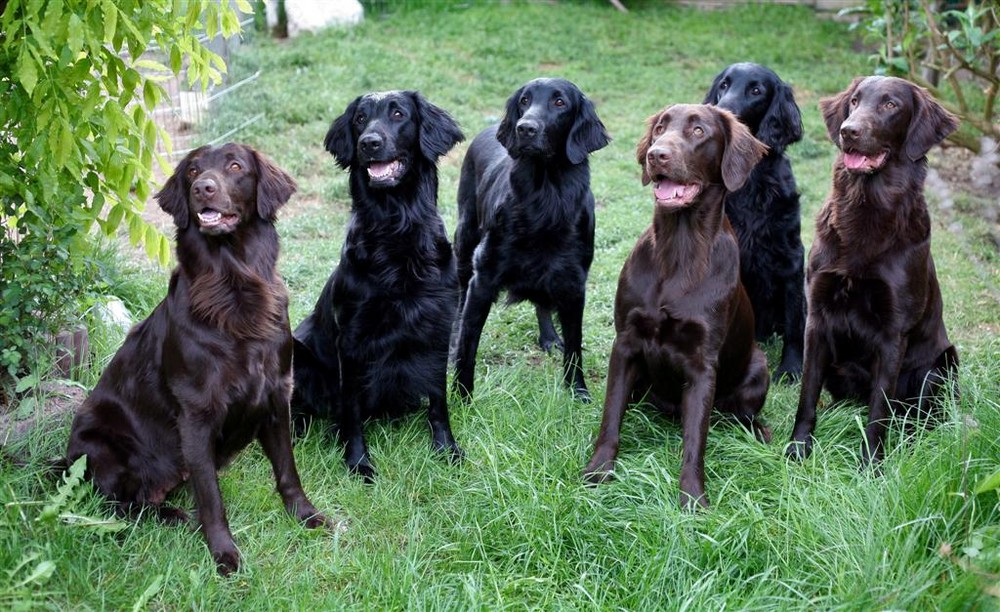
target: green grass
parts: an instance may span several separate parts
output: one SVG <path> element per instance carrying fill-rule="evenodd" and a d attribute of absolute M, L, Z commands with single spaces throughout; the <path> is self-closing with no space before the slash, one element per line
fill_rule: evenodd
<path fill-rule="evenodd" d="M 348 207 L 346 177 L 320 145 L 328 125 L 354 97 L 368 90 L 414 88 L 454 114 L 470 138 L 500 115 L 506 96 L 534 75 L 560 75 L 575 81 L 594 101 L 615 142 L 592 157 L 593 188 L 598 202 L 597 245 L 585 321 L 585 365 L 595 404 L 577 404 L 559 385 L 560 357 L 540 354 L 530 306 L 496 307 L 483 334 L 475 398 L 469 407 L 453 402 L 453 429 L 468 458 L 458 467 L 431 455 L 423 416 L 370 424 L 366 431 L 380 478 L 370 487 L 347 475 L 338 449 L 316 428 L 295 447 L 302 480 L 316 505 L 351 521 L 342 535 L 302 530 L 281 508 L 265 458 L 254 446 L 222 473 L 221 486 L 245 569 L 226 580 L 218 577 L 199 533 L 146 520 L 117 523 L 88 486 L 62 505 L 63 518 L 40 521 L 41 508 L 57 495 L 40 459 L 62 452 L 67 423 L 54 423 L 14 448 L 36 458 L 28 468 L 0 468 L 0 608 L 416 609 L 954 609 L 996 609 L 1000 564 L 1000 509 L 996 492 L 975 496 L 970 489 L 1000 465 L 998 262 L 981 222 L 965 213 L 984 204 L 971 195 L 956 193 L 956 218 L 967 230 L 956 235 L 938 218 L 934 245 L 950 334 L 961 352 L 960 397 L 936 429 L 904 436 L 902 423 L 893 426 L 881 477 L 858 470 L 863 409 L 856 405 L 826 406 L 821 412 L 814 455 L 800 466 L 782 458 L 795 412 L 798 386 L 773 386 L 764 409 L 776 439 L 764 446 L 728 422 L 713 422 L 705 461 L 711 510 L 689 513 L 678 508 L 679 426 L 647 410 L 631 410 L 625 418 L 617 481 L 589 489 L 579 479 L 599 424 L 617 275 L 637 236 L 652 218 L 648 190 L 640 185 L 633 150 L 647 117 L 669 103 L 700 101 L 714 74 L 729 62 L 751 60 L 769 65 L 793 85 L 804 115 L 805 137 L 789 150 L 803 200 L 804 241 L 811 242 L 813 219 L 827 192 L 833 154 L 816 103 L 870 69 L 845 25 L 815 18 L 811 10 L 758 5 L 722 12 L 685 11 L 660 2 L 631 2 L 626 16 L 599 2 L 580 5 L 517 2 L 508 4 L 441 5 L 372 17 L 359 28 L 281 42 L 254 37 L 231 60 L 235 78 L 262 69 L 259 81 L 226 97 L 206 133 L 219 134 L 262 111 L 265 116 L 237 136 L 267 153 L 297 178 L 301 189 L 278 223 L 284 245 L 280 266 L 291 292 L 293 324 L 310 309 L 339 254 Z M 137 313 L 149 310 L 165 289 L 165 275 L 141 270 L 142 280 L 117 284 Z M 441 162 L 440 208 L 450 229 L 455 225 L 455 191 L 464 142 Z M 91 385 L 114 347 L 104 347 L 82 379 Z M 190 493 L 180 492 L 176 502 L 191 509 Z M 773 362 L 778 346 L 765 346 Z"/>

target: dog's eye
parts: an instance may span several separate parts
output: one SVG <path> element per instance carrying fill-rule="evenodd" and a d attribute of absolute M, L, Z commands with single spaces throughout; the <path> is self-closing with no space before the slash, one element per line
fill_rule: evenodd
<path fill-rule="evenodd" d="M 358 125 L 362 125 L 366 122 L 367 116 L 363 113 L 358 113 L 355 117 L 354 121 Z"/>
<path fill-rule="evenodd" d="M 653 129 L 653 135 L 658 136 L 663 133 L 664 129 L 665 129 L 663 124 L 656 124 Z"/>
<path fill-rule="evenodd" d="M 891 110 L 896 108 L 896 103 L 892 101 L 887 101 L 885 104 L 885 108 Z"/>
<path fill-rule="evenodd" d="M 704 131 L 702 127 L 698 126 L 695 126 L 692 130 L 692 131 L 695 135 L 700 137 L 700 136 L 704 135 Z"/>
<path fill-rule="evenodd" d="M 519 101 L 520 106 L 526 106 L 529 104 L 529 100 L 527 96 L 522 96 Z"/>
<path fill-rule="evenodd" d="M 193 177 L 197 176 L 199 172 L 198 168 L 194 167 L 190 167 L 187 172 L 188 177 Z"/>
<path fill-rule="evenodd" d="M 856 97 L 852 97 L 850 101 L 850 105 L 853 107 L 857 106 L 859 102 L 858 98 Z"/>
<path fill-rule="evenodd" d="M 751 91 L 751 95 L 757 96 L 761 95 L 762 91 L 759 87 L 754 87 Z"/>
<path fill-rule="evenodd" d="M 234 161 L 229 165 L 229 169 L 232 171 L 239 171 L 243 168 L 239 162 Z"/>
<path fill-rule="evenodd" d="M 400 119 L 404 118 L 404 114 L 400 109 L 396 109 L 391 114 L 392 118 L 396 119 Z"/>
<path fill-rule="evenodd" d="M 557 107 L 564 107 L 566 104 L 564 99 L 560 97 L 555 99 L 553 103 Z"/>
<path fill-rule="evenodd" d="M 719 85 L 719 89 L 722 90 L 724 90 L 728 88 L 728 84 L 727 82 L 723 82 Z"/>

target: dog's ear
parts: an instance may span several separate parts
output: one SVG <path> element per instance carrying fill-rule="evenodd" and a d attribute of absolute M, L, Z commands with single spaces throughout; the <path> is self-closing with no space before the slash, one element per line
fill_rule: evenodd
<path fill-rule="evenodd" d="M 355 151 L 355 139 L 353 135 L 352 125 L 361 97 L 358 97 L 349 104 L 344 113 L 333 121 L 324 139 L 324 148 L 333 155 L 338 165 L 343 169 L 349 168 L 353 160 Z"/>
<path fill-rule="evenodd" d="M 663 113 L 668 109 L 662 111 L 649 117 L 646 122 L 647 126 L 645 132 L 638 142 L 636 150 L 636 159 L 642 169 L 641 180 L 643 186 L 647 185 L 651 182 L 651 178 L 647 172 L 646 167 L 646 157 L 653 142 L 653 129 L 659 121 Z"/>
<path fill-rule="evenodd" d="M 566 148 L 566 156 L 572 164 L 579 164 L 586 160 L 589 154 L 608 145 L 611 140 L 603 124 L 597 114 L 593 104 L 584 94 L 578 93 L 579 105 L 574 122 L 567 137 Z"/>
<path fill-rule="evenodd" d="M 172 216 L 176 227 L 181 230 L 187 229 L 190 213 L 188 203 L 189 193 L 185 178 L 192 160 L 206 150 L 209 146 L 203 146 L 191 152 L 181 160 L 160 191 L 154 196 L 160 208 Z"/>
<path fill-rule="evenodd" d="M 277 210 L 285 204 L 297 189 L 296 181 L 287 173 L 258 151 L 251 149 L 257 168 L 257 212 L 262 219 L 272 222 L 276 221 Z"/>
<path fill-rule="evenodd" d="M 724 70 L 716 75 L 711 86 L 702 103 L 712 105 L 716 105 L 719 100 L 719 93 L 718 89 L 720 84 L 726 75 L 727 70 Z"/>
<path fill-rule="evenodd" d="M 524 87 L 521 87 L 507 100 L 503 117 L 500 122 L 497 129 L 496 138 L 509 153 L 514 144 L 514 133 L 517 123 L 520 118 L 520 106 L 519 102 L 524 92 Z"/>
<path fill-rule="evenodd" d="M 464 136 L 455 120 L 445 111 L 439 107 L 427 101 L 419 92 L 408 92 L 416 106 L 419 119 L 419 141 L 422 154 L 432 163 L 436 163 L 439 157 L 443 156 L 456 144 L 464 140 Z"/>
<path fill-rule="evenodd" d="M 777 79 L 776 85 L 771 102 L 763 118 L 757 131 L 756 138 L 770 147 L 772 151 L 779 153 L 787 146 L 802 139 L 803 130 L 800 110 L 795 101 L 792 89 L 789 85 Z"/>
<path fill-rule="evenodd" d="M 913 98 L 914 106 L 904 146 L 907 157 L 912 161 L 916 161 L 925 156 L 934 145 L 938 144 L 958 128 L 959 122 L 957 118 L 941 106 L 926 89 L 913 85 Z"/>
<path fill-rule="evenodd" d="M 819 101 L 819 106 L 828 130 L 828 135 L 834 143 L 840 146 L 840 127 L 849 114 L 849 106 L 851 98 L 859 85 L 866 77 L 856 77 L 845 91 Z"/>
<path fill-rule="evenodd" d="M 727 137 L 725 149 L 723 153 L 721 171 L 724 185 L 728 191 L 732 192 L 737 190 L 743 186 L 755 165 L 760 161 L 767 152 L 768 147 L 754 137 L 746 126 L 731 113 L 722 109 L 717 109 Z"/>

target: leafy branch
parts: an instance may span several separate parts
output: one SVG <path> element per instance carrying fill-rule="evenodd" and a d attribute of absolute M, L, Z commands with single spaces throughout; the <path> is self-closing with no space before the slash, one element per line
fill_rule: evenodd
<path fill-rule="evenodd" d="M 98 273 L 90 255 L 101 234 L 109 236 L 125 226 L 133 244 L 143 244 L 149 257 L 165 264 L 170 259 L 170 241 L 140 217 L 151 189 L 153 160 L 167 166 L 155 149 L 158 137 L 169 145 L 168 135 L 153 122 L 153 108 L 168 96 L 156 73 L 178 75 L 186 67 L 189 82 L 205 86 L 220 82 L 226 64 L 200 42 L 199 34 L 231 36 L 240 30 L 238 13 L 228 2 L 164 0 L 7 0 L 0 18 L 0 146 L 0 366 L 13 375 L 25 365 L 27 355 L 81 291 L 89 287 Z M 169 56 L 169 68 L 141 57 L 154 43 Z M 252 11 L 247 0 L 236 0 L 238 11 Z"/>
<path fill-rule="evenodd" d="M 879 52 L 872 56 L 878 72 L 902 77 L 926 88 L 962 120 L 963 128 L 949 137 L 952 142 L 979 154 L 981 150 L 983 136 L 1000 141 L 1000 125 L 995 122 L 997 97 L 1000 92 L 1000 11 L 994 2 L 970 0 L 964 10 L 938 10 L 949 3 L 936 0 L 869 0 L 865 5 L 841 12 L 863 15 L 860 25 L 880 44 Z"/>

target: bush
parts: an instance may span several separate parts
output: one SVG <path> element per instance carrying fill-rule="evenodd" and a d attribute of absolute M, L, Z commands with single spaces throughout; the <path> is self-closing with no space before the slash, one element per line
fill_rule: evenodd
<path fill-rule="evenodd" d="M 186 67 L 189 80 L 206 87 L 210 81 L 220 82 L 225 63 L 201 43 L 198 34 L 231 36 L 240 30 L 238 15 L 229 2 L 153 0 L 0 0 L 0 127 L 0 372 L 15 376 L 28 365 L 28 358 L 45 335 L 61 323 L 81 294 L 94 282 L 97 272 L 92 256 L 98 230 L 109 236 L 124 225 L 133 244 L 143 243 L 149 256 L 166 264 L 170 257 L 169 241 L 139 216 L 150 193 L 151 172 L 158 135 L 169 145 L 169 138 L 152 121 L 152 110 L 167 94 L 157 80 Z M 169 67 L 141 58 L 154 43 L 169 57 Z M 239 11 L 252 12 L 247 0 L 236 0 Z"/>
<path fill-rule="evenodd" d="M 983 137 L 1000 141 L 1000 126 L 994 119 L 997 94 L 1000 90 L 1000 11 L 995 2 L 968 0 L 964 10 L 952 9 L 963 4 L 952 0 L 869 0 L 862 6 L 841 12 L 864 16 L 859 23 L 879 45 L 879 51 L 872 58 L 876 64 L 878 73 L 899 76 L 928 89 L 962 120 L 963 128 L 949 137 L 951 141 L 978 154 L 981 150 Z"/>

